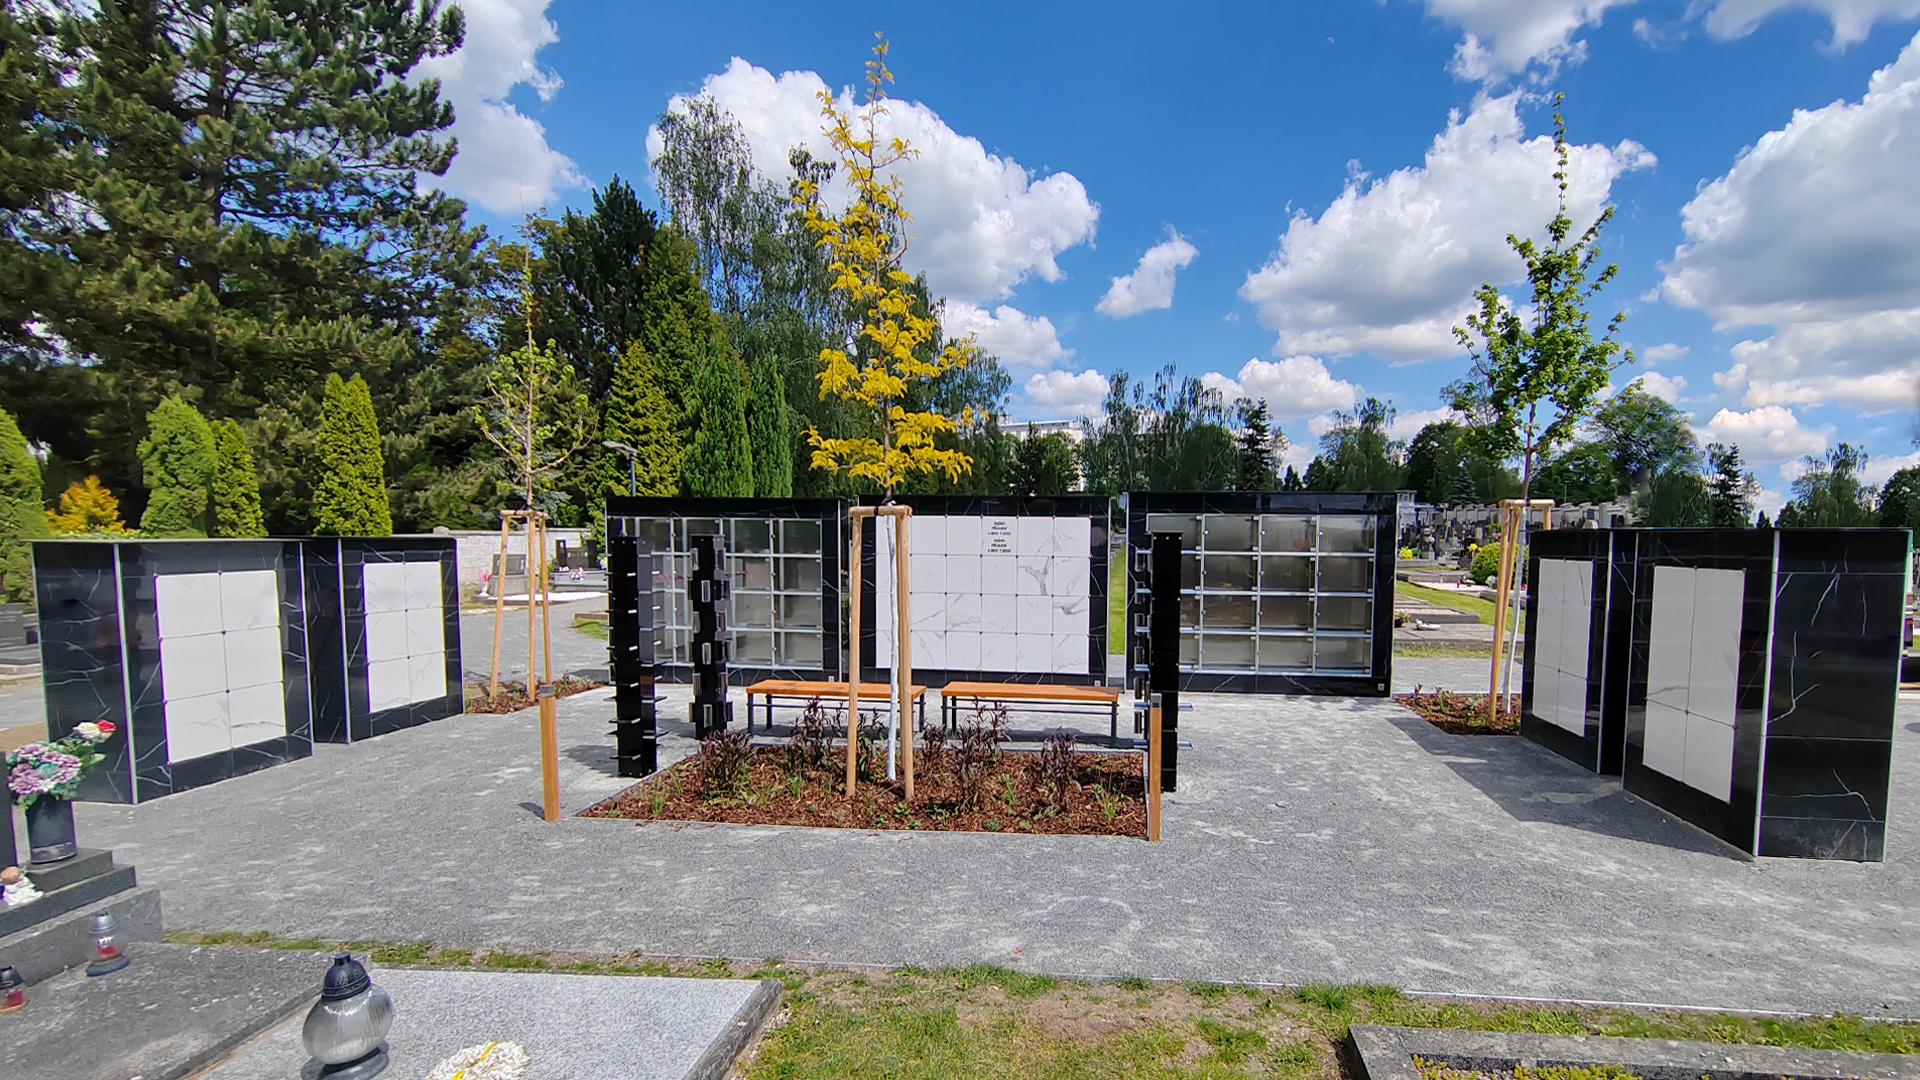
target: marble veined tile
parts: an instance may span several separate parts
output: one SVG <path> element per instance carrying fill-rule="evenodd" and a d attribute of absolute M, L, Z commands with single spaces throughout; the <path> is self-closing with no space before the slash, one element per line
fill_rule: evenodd
<path fill-rule="evenodd" d="M 984 596 L 979 599 L 981 616 L 979 628 L 982 632 L 993 633 L 1012 633 L 1016 630 L 1015 615 L 1015 607 L 1010 596 Z"/>
<path fill-rule="evenodd" d="M 1583 692 L 1589 667 L 1588 661 L 1590 645 L 1592 602 L 1592 563 L 1582 561 L 1572 563 L 1563 574 L 1563 582 L 1567 588 L 1560 631 L 1559 653 L 1561 670 L 1578 679 Z"/>
<path fill-rule="evenodd" d="M 1008 672 L 1017 670 L 1016 663 L 1015 634 L 1010 633 L 981 633 L 980 638 L 981 659 L 979 669 L 985 671 L 1003 671 Z"/>
<path fill-rule="evenodd" d="M 1053 609 L 1051 598 L 1044 595 L 1021 595 L 1013 598 L 1015 613 L 1015 633 L 1052 633 Z"/>
<path fill-rule="evenodd" d="M 983 517 L 981 521 L 981 554 L 988 556 L 1017 556 L 1017 532 L 1020 519 L 1009 517 Z"/>
<path fill-rule="evenodd" d="M 936 552 L 924 552 L 915 547 L 909 551 L 909 590 L 915 593 L 944 591 L 946 583 L 945 565 L 946 555 Z"/>
<path fill-rule="evenodd" d="M 984 551 L 982 537 L 982 518 L 967 516 L 951 516 L 946 518 L 944 524 L 945 552 L 949 555 L 980 555 Z"/>
<path fill-rule="evenodd" d="M 979 591 L 987 596 L 1011 596 L 1020 592 L 1016 559 L 1011 555 L 1000 555 L 988 554 L 981 559 L 981 583 Z"/>
<path fill-rule="evenodd" d="M 219 633 L 224 628 L 220 577 L 219 573 L 195 573 L 191 574 L 163 574 L 155 576 L 155 597 L 159 634 L 164 639 Z"/>
<path fill-rule="evenodd" d="M 922 516 L 917 514 L 910 518 L 909 539 L 909 556 L 916 557 L 922 554 L 938 555 L 946 553 L 946 524 L 949 518 L 939 515 Z"/>
<path fill-rule="evenodd" d="M 280 623 L 279 588 L 278 573 L 272 570 L 224 571 L 220 576 L 222 626 L 227 631 L 277 628 Z"/>
<path fill-rule="evenodd" d="M 1052 614 L 1051 631 L 1056 634 L 1063 633 L 1085 636 L 1090 633 L 1091 601 L 1085 597 L 1056 596 L 1050 598 Z"/>
<path fill-rule="evenodd" d="M 404 611 L 407 606 L 406 563 L 365 563 L 362 570 L 365 602 L 364 610 L 369 614 Z"/>
<path fill-rule="evenodd" d="M 1659 702 L 1674 710 L 1683 711 L 1687 708 L 1692 647 L 1694 585 L 1692 568 L 1655 566 L 1648 657 L 1648 703 Z"/>
<path fill-rule="evenodd" d="M 982 669 L 980 635 L 977 631 L 950 631 L 945 634 L 946 665 L 950 670 L 965 671 Z"/>
<path fill-rule="evenodd" d="M 408 657 L 401 655 L 393 658 L 373 661 L 368 664 L 369 711 L 377 712 L 406 705 L 411 701 L 411 690 Z"/>
<path fill-rule="evenodd" d="M 446 697 L 449 691 L 444 652 L 437 651 L 424 654 L 415 654 L 408 657 L 407 664 L 409 703 L 416 703 Z"/>
<path fill-rule="evenodd" d="M 1084 675 L 1088 673 L 1090 638 L 1087 634 L 1055 634 L 1051 635 L 1053 650 L 1051 671 L 1057 674 L 1069 674 Z"/>
<path fill-rule="evenodd" d="M 1539 565 L 1539 586 L 1538 609 L 1535 620 L 1533 647 L 1538 678 L 1548 670 L 1559 670 L 1562 662 L 1561 641 L 1564 616 L 1561 560 L 1541 559 Z M 1535 709 L 1539 715 L 1550 718 L 1550 714 L 1541 709 Z M 1530 596 L 1529 603 L 1536 602 Z"/>
<path fill-rule="evenodd" d="M 982 558 L 978 555 L 955 554 L 949 553 L 944 558 L 946 580 L 944 591 L 953 594 L 980 594 L 982 590 Z"/>
<path fill-rule="evenodd" d="M 1058 554 L 1073 557 L 1089 557 L 1091 553 L 1091 521 L 1085 517 L 1074 516 L 1054 518 L 1058 550 Z"/>
<path fill-rule="evenodd" d="M 1058 596 L 1085 597 L 1089 595 L 1091 576 L 1091 558 L 1084 555 L 1053 556 L 1053 567 L 1050 576 L 1052 594 Z"/>
<path fill-rule="evenodd" d="M 408 653 L 408 614 L 403 610 L 380 612 L 365 615 L 366 643 L 368 662 L 378 662 L 405 658 Z"/>
<path fill-rule="evenodd" d="M 962 631 L 978 632 L 982 627 L 982 616 L 983 598 L 977 593 L 952 593 L 947 595 L 946 618 L 946 628 L 949 632 Z"/>
<path fill-rule="evenodd" d="M 286 736 L 285 696 L 282 684 L 277 680 L 273 683 L 237 689 L 227 694 L 231 746 L 244 746 Z"/>
<path fill-rule="evenodd" d="M 874 640 L 874 662 L 876 666 L 889 668 L 893 666 L 895 659 L 893 644 L 894 636 L 890 631 L 876 632 Z"/>
<path fill-rule="evenodd" d="M 189 760 L 230 749 L 232 745 L 227 694 L 223 691 L 204 695 L 167 700 L 164 709 L 167 744 L 167 761 L 172 762 Z"/>
<path fill-rule="evenodd" d="M 193 698 L 223 692 L 229 688 L 224 637 L 218 633 L 184 637 L 163 637 L 160 644 L 163 692 L 167 700 Z"/>
<path fill-rule="evenodd" d="M 1684 780 L 1684 762 L 1687 731 L 1687 714 L 1682 710 L 1650 699 L 1647 703 L 1643 744 L 1643 764 L 1677 780 Z"/>
<path fill-rule="evenodd" d="M 1052 591 L 1051 576 L 1053 560 L 1045 555 L 1016 557 L 1016 590 L 1021 594 L 1049 595 Z"/>
<path fill-rule="evenodd" d="M 1683 771 L 1680 778 L 1689 785 L 1722 801 L 1730 801 L 1734 743 L 1734 728 L 1700 715 L 1690 715 L 1687 719 Z"/>
<path fill-rule="evenodd" d="M 948 665 L 945 633 L 919 630 L 914 630 L 910 636 L 911 647 L 910 660 L 915 669 L 945 669 Z"/>
<path fill-rule="evenodd" d="M 1016 662 L 1013 670 L 1024 673 L 1045 673 L 1052 669 L 1052 637 L 1050 633 L 1017 633 L 1015 650 Z"/>
<path fill-rule="evenodd" d="M 280 631 L 276 628 L 230 631 L 223 635 L 227 688 L 247 687 L 281 683 L 283 657 Z"/>
<path fill-rule="evenodd" d="M 1054 555 L 1059 546 L 1056 518 L 1034 516 L 1017 519 L 1015 555 L 1026 557 Z"/>
<path fill-rule="evenodd" d="M 427 562 L 416 561 L 404 563 L 404 580 L 405 605 L 408 610 L 430 609 L 437 615 L 441 611 L 444 601 L 441 570 L 439 561 Z"/>
<path fill-rule="evenodd" d="M 446 629 L 445 620 L 438 607 L 430 609 L 426 608 L 410 608 L 405 614 L 407 642 L 406 651 L 408 655 L 437 654 L 444 653 Z"/>
<path fill-rule="evenodd" d="M 1558 694 L 1556 705 L 1559 725 L 1575 734 L 1584 736 L 1587 724 L 1586 706 L 1588 683 L 1586 676 L 1561 672 L 1556 679 Z"/>
<path fill-rule="evenodd" d="M 1695 581 L 1688 703 L 1687 711 L 1732 726 L 1737 694 L 1740 634 L 1743 610 L 1744 570 L 1703 569 L 1695 571 Z"/>
<path fill-rule="evenodd" d="M 948 610 L 952 598 L 942 592 L 915 592 L 910 595 L 910 629 L 915 632 L 934 631 L 943 631 L 947 628 Z"/>

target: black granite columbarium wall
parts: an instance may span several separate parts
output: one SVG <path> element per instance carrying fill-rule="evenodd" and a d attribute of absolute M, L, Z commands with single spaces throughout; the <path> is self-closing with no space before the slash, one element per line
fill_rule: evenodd
<path fill-rule="evenodd" d="M 1110 500 L 1105 496 L 1063 495 L 1059 496 L 900 496 L 894 501 L 909 507 L 909 590 L 914 684 L 936 687 L 955 681 L 1081 685 L 1105 683 L 1107 671 Z M 889 562 L 891 541 L 882 539 L 878 517 L 863 521 L 861 666 L 864 678 L 884 682 L 892 666 L 894 572 Z M 995 583 L 984 559 L 1003 561 L 1009 569 L 1003 581 Z M 867 496 L 861 502 L 876 506 L 881 500 Z M 1044 615 L 1044 628 L 1033 623 Z"/>
<path fill-rule="evenodd" d="M 1621 773 L 1625 744 L 1629 633 L 1632 615 L 1634 541 L 1632 530 L 1534 530 L 1529 537 L 1521 725 L 1522 735 L 1598 773 L 1613 775 Z"/>
<path fill-rule="evenodd" d="M 309 559 L 338 567 L 334 596 L 323 597 L 324 608 L 339 615 L 326 621 L 325 629 L 339 636 L 325 643 L 328 691 L 339 688 L 324 726 L 316 723 L 317 741 L 352 742 L 460 714 L 464 707 L 456 549 L 451 537 L 325 538 L 303 541 Z"/>
<path fill-rule="evenodd" d="M 609 668 L 615 690 L 615 726 L 617 771 L 622 777 L 646 777 L 657 770 L 659 727 L 656 654 L 661 626 L 654 557 L 650 537 L 629 535 L 608 538 L 607 576 L 609 595 Z"/>
<path fill-rule="evenodd" d="M 1182 690 L 1384 696 L 1390 692 L 1397 497 L 1396 493 L 1231 493 L 1137 492 L 1128 494 L 1128 548 L 1145 551 L 1153 533 L 1172 531 L 1183 535 L 1180 661 Z M 1141 581 L 1129 580 L 1129 595 L 1138 596 Z M 1135 633 L 1139 620 L 1130 616 L 1128 633 Z"/>

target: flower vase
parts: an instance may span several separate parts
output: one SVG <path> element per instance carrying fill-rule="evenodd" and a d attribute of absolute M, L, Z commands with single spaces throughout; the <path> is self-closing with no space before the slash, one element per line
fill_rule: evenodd
<path fill-rule="evenodd" d="M 33 864 L 44 864 L 62 861 L 74 857 L 78 852 L 72 804 L 69 800 L 43 794 L 35 798 L 26 808 L 26 814 L 31 860 Z"/>

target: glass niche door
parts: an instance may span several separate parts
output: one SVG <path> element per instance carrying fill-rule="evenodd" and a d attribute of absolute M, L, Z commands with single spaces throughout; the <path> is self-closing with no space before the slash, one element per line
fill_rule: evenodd
<path fill-rule="evenodd" d="M 726 543 L 725 566 L 731 585 L 728 627 L 734 644 L 730 664 L 749 668 L 822 669 L 827 628 L 823 598 L 823 542 L 821 521 L 811 518 L 697 518 L 630 518 L 633 534 L 652 537 L 661 573 L 655 583 L 666 625 L 656 629 L 657 654 L 665 663 L 690 664 L 691 616 L 685 588 L 691 571 L 691 536 L 720 534 Z"/>
<path fill-rule="evenodd" d="M 1374 589 L 1375 516 L 1364 514 L 1279 514 L 1148 514 L 1148 532 L 1179 531 L 1183 537 L 1180 663 L 1202 673 L 1241 673 L 1371 675 Z"/>

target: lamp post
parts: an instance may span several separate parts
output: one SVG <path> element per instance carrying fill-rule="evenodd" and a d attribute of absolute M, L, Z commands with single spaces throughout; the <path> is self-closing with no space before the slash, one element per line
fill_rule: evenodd
<path fill-rule="evenodd" d="M 629 496 L 636 495 L 636 462 L 638 453 L 637 449 L 621 442 L 610 440 L 603 440 L 602 446 L 623 454 L 627 457 L 629 464 Z"/>

